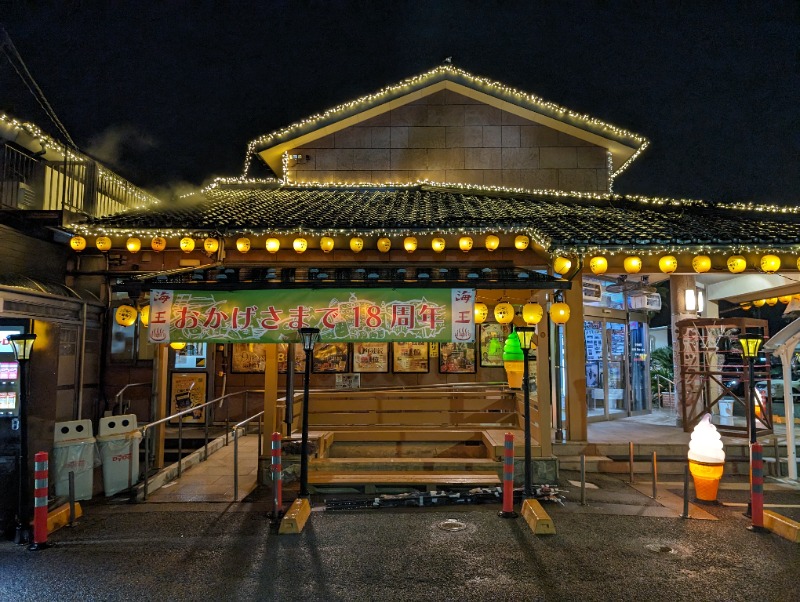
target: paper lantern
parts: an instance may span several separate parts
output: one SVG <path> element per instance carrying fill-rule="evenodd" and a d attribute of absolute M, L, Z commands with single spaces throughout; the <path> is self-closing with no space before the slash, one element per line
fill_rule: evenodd
<path fill-rule="evenodd" d="M 127 305 L 120 305 L 115 312 L 115 321 L 120 325 L 126 327 L 133 325 L 135 323 L 137 316 L 137 311 L 134 307 Z"/>
<path fill-rule="evenodd" d="M 280 241 L 276 238 L 268 238 L 265 243 L 265 247 L 268 252 L 274 254 L 278 252 L 280 248 Z"/>
<path fill-rule="evenodd" d="M 480 324 L 484 323 L 487 318 L 489 313 L 488 306 L 484 303 L 478 302 L 474 304 L 474 315 L 475 323 Z"/>
<path fill-rule="evenodd" d="M 177 350 L 181 350 L 185 348 L 186 346 L 186 342 L 172 342 L 168 345 L 173 349 L 177 351 Z"/>
<path fill-rule="evenodd" d="M 468 236 L 462 236 L 459 240 L 459 248 L 464 252 L 470 251 L 473 247 L 473 239 Z"/>
<path fill-rule="evenodd" d="M 134 253 L 138 252 L 141 248 L 141 242 L 139 238 L 133 237 L 129 237 L 126 242 L 126 248 L 130 253 Z"/>
<path fill-rule="evenodd" d="M 507 302 L 502 302 L 494 307 L 494 316 L 496 321 L 500 324 L 507 324 L 513 321 L 515 312 L 513 306 Z"/>
<path fill-rule="evenodd" d="M 354 253 L 358 253 L 362 251 L 364 246 L 364 242 L 362 238 L 358 237 L 354 237 L 350 239 L 349 244 L 350 248 Z"/>
<path fill-rule="evenodd" d="M 110 238 L 105 236 L 102 236 L 97 238 L 95 242 L 96 248 L 102 252 L 106 252 L 110 250 L 112 245 L 112 242 Z"/>
<path fill-rule="evenodd" d="M 553 264 L 553 270 L 555 274 L 564 275 L 571 269 L 572 265 L 572 261 L 567 258 L 559 256 L 554 259 Z"/>
<path fill-rule="evenodd" d="M 150 305 L 145 305 L 140 309 L 139 313 L 139 317 L 140 321 L 143 326 L 148 326 L 149 324 Z"/>
<path fill-rule="evenodd" d="M 499 247 L 499 238 L 495 235 L 488 235 L 485 239 L 485 248 L 491 252 L 495 250 Z"/>
<path fill-rule="evenodd" d="M 636 274 L 641 270 L 642 266 L 642 261 L 640 257 L 636 256 L 629 256 L 624 259 L 623 264 L 625 271 L 629 274 Z"/>
<path fill-rule="evenodd" d="M 661 271 L 666 274 L 670 274 L 675 272 L 678 266 L 678 263 L 676 257 L 672 255 L 665 255 L 660 258 L 658 264 Z"/>
<path fill-rule="evenodd" d="M 158 236 L 151 239 L 151 248 L 156 252 L 163 251 L 166 247 L 167 243 L 165 238 Z"/>
<path fill-rule="evenodd" d="M 529 247 L 530 241 L 529 237 L 525 235 L 517 235 L 514 240 L 514 245 L 517 250 L 523 251 Z"/>
<path fill-rule="evenodd" d="M 792 299 L 792 295 L 784 295 L 778 297 L 779 302 L 783 304 L 788 304 Z"/>
<path fill-rule="evenodd" d="M 414 237 L 406 237 L 403 244 L 404 248 L 407 252 L 412 253 L 417 249 L 417 239 Z"/>
<path fill-rule="evenodd" d="M 251 246 L 251 242 L 249 238 L 245 237 L 242 237 L 237 239 L 235 244 L 237 251 L 243 254 L 249 252 Z"/>
<path fill-rule="evenodd" d="M 390 251 L 391 247 L 391 240 L 386 237 L 380 237 L 377 242 L 377 247 L 380 253 L 386 253 Z"/>
<path fill-rule="evenodd" d="M 333 238 L 329 237 L 322 237 L 320 240 L 320 249 L 325 253 L 330 253 L 334 248 L 335 244 Z"/>
<path fill-rule="evenodd" d="M 781 261 L 779 257 L 771 254 L 766 255 L 762 256 L 760 262 L 761 270 L 766 273 L 771 274 L 775 273 L 779 271 L 781 266 Z"/>
<path fill-rule="evenodd" d="M 556 324 L 564 324 L 570 319 L 570 308 L 565 302 L 558 302 L 551 305 L 549 313 L 551 320 Z"/>
<path fill-rule="evenodd" d="M 189 237 L 185 237 L 180 240 L 179 245 L 180 249 L 185 253 L 189 253 L 193 251 L 195 247 L 195 242 L 193 238 Z"/>
<path fill-rule="evenodd" d="M 431 241 L 431 247 L 434 252 L 440 253 L 444 251 L 446 246 L 445 238 L 437 237 Z"/>
<path fill-rule="evenodd" d="M 606 257 L 600 256 L 596 256 L 591 258 L 589 265 L 591 272 L 596 275 L 600 275 L 605 274 L 608 268 L 608 261 Z"/>
<path fill-rule="evenodd" d="M 81 236 L 73 236 L 70 240 L 69 244 L 72 249 L 77 252 L 83 251 L 86 247 L 86 240 Z"/>
<path fill-rule="evenodd" d="M 767 298 L 766 300 L 766 304 L 769 306 L 774 306 L 778 303 L 778 299 L 777 297 L 773 297 L 771 298 Z"/>
<path fill-rule="evenodd" d="M 206 253 L 211 254 L 215 253 L 219 248 L 219 241 L 215 238 L 207 237 L 203 243 L 203 247 Z"/>
<path fill-rule="evenodd" d="M 752 303 L 753 306 L 758 307 L 763 307 L 766 303 L 766 299 L 757 299 L 759 300 L 754 300 Z"/>
<path fill-rule="evenodd" d="M 745 257 L 741 255 L 734 255 L 727 258 L 727 265 L 729 272 L 734 273 L 734 274 L 744 272 L 747 266 L 747 263 Z"/>
<path fill-rule="evenodd" d="M 306 251 L 308 247 L 308 243 L 306 239 L 300 237 L 293 240 L 293 249 L 298 253 L 302 253 Z"/>
<path fill-rule="evenodd" d="M 522 316 L 527 325 L 535 325 L 539 323 L 543 316 L 543 307 L 537 303 L 526 303 L 522 309 Z"/>
<path fill-rule="evenodd" d="M 692 267 L 696 273 L 704 273 L 709 271 L 711 267 L 711 258 L 706 255 L 696 255 L 692 260 Z"/>
<path fill-rule="evenodd" d="M 741 309 L 745 311 L 749 311 L 752 307 L 752 304 L 750 303 L 741 303 L 740 305 Z"/>

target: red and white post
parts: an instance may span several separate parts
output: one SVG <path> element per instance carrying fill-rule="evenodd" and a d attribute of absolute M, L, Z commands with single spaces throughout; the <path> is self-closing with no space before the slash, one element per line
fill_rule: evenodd
<path fill-rule="evenodd" d="M 29 547 L 30 550 L 40 550 L 48 547 L 47 540 L 48 492 L 48 472 L 49 468 L 48 453 L 44 452 L 37 452 L 34 459 L 35 461 L 34 508 L 33 531 L 33 542 Z"/>
<path fill-rule="evenodd" d="M 271 447 L 271 473 L 273 485 L 273 517 L 277 519 L 282 509 L 283 500 L 282 495 L 282 484 L 281 435 L 278 431 L 272 434 Z"/>
<path fill-rule="evenodd" d="M 761 444 L 754 441 L 751 445 L 751 527 L 752 531 L 767 531 L 764 526 L 763 517 L 763 495 L 764 489 L 763 466 L 763 449 Z"/>
<path fill-rule="evenodd" d="M 506 433 L 504 443 L 503 489 L 503 506 L 499 516 L 503 518 L 514 518 L 519 515 L 513 510 L 514 478 L 514 437 L 513 433 Z"/>

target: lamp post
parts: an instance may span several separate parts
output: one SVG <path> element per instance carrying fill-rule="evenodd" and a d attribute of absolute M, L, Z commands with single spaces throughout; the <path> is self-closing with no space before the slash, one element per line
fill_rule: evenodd
<path fill-rule="evenodd" d="M 15 358 L 20 365 L 20 403 L 19 418 L 20 438 L 18 462 L 19 485 L 18 490 L 18 506 L 16 531 L 14 540 L 17 545 L 31 542 L 30 531 L 29 491 L 28 460 L 28 429 L 27 425 L 28 403 L 28 364 L 37 335 L 31 333 L 9 335 L 8 339 L 13 348 Z"/>
<path fill-rule="evenodd" d="M 303 405 L 302 422 L 301 459 L 300 490 L 298 495 L 302 498 L 309 498 L 308 485 L 308 443 L 309 385 L 314 345 L 319 339 L 321 329 L 304 327 L 299 329 L 299 333 L 301 337 L 303 348 L 305 352 L 305 371 Z"/>
<path fill-rule="evenodd" d="M 523 379 L 524 415 L 524 446 L 525 455 L 524 478 L 524 497 L 529 498 L 533 495 L 531 483 L 531 430 L 530 407 L 529 359 L 528 350 L 535 347 L 533 340 L 536 334 L 536 327 L 528 326 L 515 328 L 524 354 Z"/>

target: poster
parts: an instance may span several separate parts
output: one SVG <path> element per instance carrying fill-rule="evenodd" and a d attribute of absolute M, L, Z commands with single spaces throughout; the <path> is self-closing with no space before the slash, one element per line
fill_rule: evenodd
<path fill-rule="evenodd" d="M 426 342 L 422 343 L 418 342 L 395 342 L 393 345 L 393 372 L 398 373 L 427 373 L 429 370 L 429 344 Z"/>
<path fill-rule="evenodd" d="M 483 367 L 503 367 L 503 361 L 502 357 L 505 340 L 510 331 L 510 326 L 494 323 L 480 324 L 480 365 Z"/>
<path fill-rule="evenodd" d="M 278 343 L 277 356 L 278 372 L 281 374 L 286 374 L 288 370 L 288 359 L 289 343 Z M 306 355 L 301 343 L 293 343 L 294 347 L 294 374 L 301 374 L 305 372 L 305 361 Z"/>
<path fill-rule="evenodd" d="M 191 408 L 196 408 L 193 412 L 183 415 L 181 420 L 185 423 L 204 423 L 206 407 L 199 407 L 207 401 L 206 392 L 207 374 L 203 372 L 187 373 L 171 372 L 170 389 L 171 393 L 169 415 Z M 173 419 L 171 423 L 177 424 L 181 419 Z"/>
<path fill-rule="evenodd" d="M 475 343 L 441 343 L 439 346 L 439 369 L 440 373 L 476 373 Z"/>
<path fill-rule="evenodd" d="M 362 373 L 387 373 L 389 369 L 389 347 L 388 343 L 384 343 L 362 342 L 363 343 L 353 343 L 353 372 Z"/>
<path fill-rule="evenodd" d="M 319 343 L 314 346 L 312 370 L 315 373 L 343 373 L 348 371 L 349 356 L 347 343 Z"/>
<path fill-rule="evenodd" d="M 232 354 L 231 369 L 233 373 L 264 373 L 265 369 L 265 344 L 252 343 L 232 344 Z"/>

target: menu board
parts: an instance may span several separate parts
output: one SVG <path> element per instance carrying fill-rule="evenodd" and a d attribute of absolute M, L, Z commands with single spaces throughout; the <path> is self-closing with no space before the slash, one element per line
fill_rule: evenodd
<path fill-rule="evenodd" d="M 586 361 L 597 361 L 601 360 L 602 354 L 602 321 L 585 321 L 585 337 Z"/>

